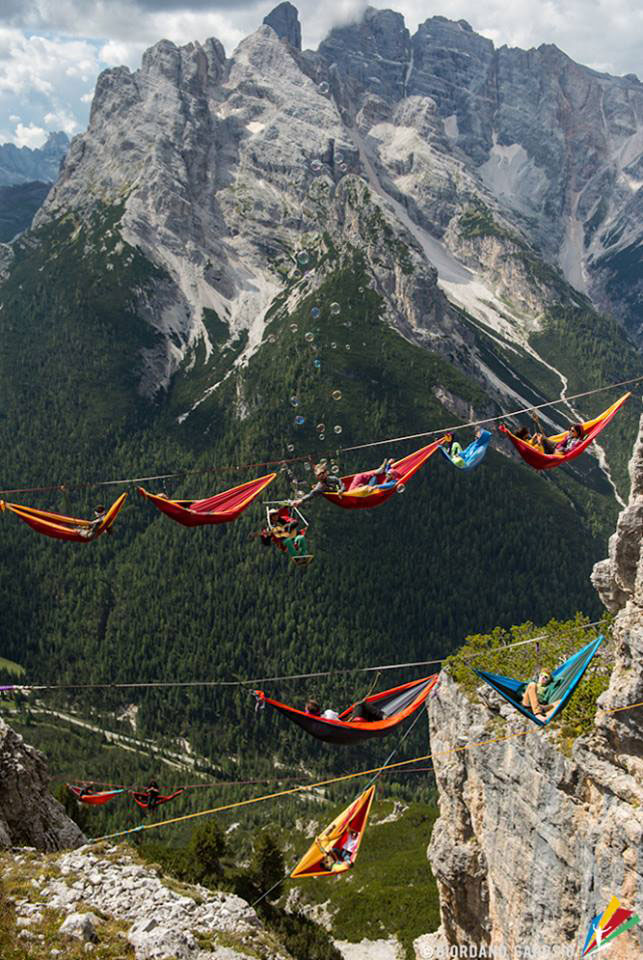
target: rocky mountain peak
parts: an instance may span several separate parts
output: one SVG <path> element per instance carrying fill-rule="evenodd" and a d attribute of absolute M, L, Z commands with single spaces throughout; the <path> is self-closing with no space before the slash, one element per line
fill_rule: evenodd
<path fill-rule="evenodd" d="M 264 18 L 263 23 L 273 29 L 281 39 L 286 41 L 297 50 L 301 50 L 301 26 L 299 20 L 298 11 L 295 6 L 286 0 L 277 6 Z"/>

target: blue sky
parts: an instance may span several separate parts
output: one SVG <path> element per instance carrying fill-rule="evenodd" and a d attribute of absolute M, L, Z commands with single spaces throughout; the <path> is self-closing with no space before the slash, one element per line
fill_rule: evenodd
<path fill-rule="evenodd" d="M 143 50 L 165 36 L 179 44 L 216 35 L 230 54 L 239 41 L 257 28 L 275 3 L 256 0 L 43 0 L 2 0 L 0 7 L 0 141 L 35 147 L 41 145 L 50 131 L 62 129 L 71 136 L 86 126 L 96 76 L 104 68 L 121 64 L 137 68 Z M 428 16 L 439 14 L 469 21 L 474 28 L 497 43 L 528 48 L 545 42 L 556 44 L 577 61 L 616 74 L 643 72 L 643 5 L 621 0 L 526 0 L 438 0 L 402 0 L 388 4 L 375 2 L 371 5 L 394 8 L 403 14 L 411 31 Z M 358 18 L 367 4 L 362 0 L 301 0 L 297 5 L 303 26 L 304 46 L 315 48 L 331 26 Z"/>

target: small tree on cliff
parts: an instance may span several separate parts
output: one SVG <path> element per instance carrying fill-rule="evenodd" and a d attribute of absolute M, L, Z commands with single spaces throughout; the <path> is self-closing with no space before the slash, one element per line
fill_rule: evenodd
<path fill-rule="evenodd" d="M 252 881 L 261 894 L 271 889 L 267 899 L 277 900 L 283 891 L 283 882 L 285 867 L 283 855 L 274 837 L 268 832 L 262 832 L 256 835 L 253 846 L 253 854 L 250 869 Z"/>
<path fill-rule="evenodd" d="M 195 878 L 200 882 L 218 881 L 223 874 L 221 859 L 225 853 L 225 837 L 216 820 L 211 820 L 193 829 L 188 852 L 188 858 L 191 863 Z"/>

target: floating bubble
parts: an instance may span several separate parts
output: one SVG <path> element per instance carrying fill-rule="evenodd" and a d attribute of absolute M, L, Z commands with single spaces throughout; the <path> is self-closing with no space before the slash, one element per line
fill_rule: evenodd
<path fill-rule="evenodd" d="M 345 321 L 344 325 L 346 328 L 350 328 L 352 326 L 352 322 L 350 320 L 346 320 L 348 321 Z"/>
<path fill-rule="evenodd" d="M 299 266 L 304 267 L 308 265 L 310 259 L 309 254 L 305 251 L 301 251 L 296 255 L 297 262 Z"/>
<path fill-rule="evenodd" d="M 322 170 L 322 162 L 318 159 L 313 159 L 310 164 L 313 172 L 318 173 Z"/>
<path fill-rule="evenodd" d="M 331 342 L 330 347 L 331 345 L 331 349 L 336 350 L 337 348 L 337 343 L 335 342 Z"/>
<path fill-rule="evenodd" d="M 290 397 L 290 403 L 293 407 L 297 407 L 299 405 L 299 401 L 298 396 L 294 395 Z"/>
<path fill-rule="evenodd" d="M 400 494 L 404 493 L 406 488 L 404 484 L 399 484 L 396 489 L 396 493 Z"/>
<path fill-rule="evenodd" d="M 321 309 L 317 306 L 313 306 L 311 309 L 310 314 L 312 319 L 316 320 L 320 318 L 321 314 Z"/>
<path fill-rule="evenodd" d="M 334 400 L 338 401 L 342 399 L 342 392 L 339 390 L 334 390 L 331 395 Z"/>
<path fill-rule="evenodd" d="M 330 306 L 330 312 L 331 316 L 339 316 L 341 309 L 339 302 L 332 302 Z"/>
<path fill-rule="evenodd" d="M 272 334 L 270 334 L 267 338 L 267 342 L 271 344 L 274 344 L 276 341 L 276 337 Z"/>
<path fill-rule="evenodd" d="M 319 463 L 321 466 L 325 466 L 329 463 L 328 462 L 327 458 L 321 458 L 319 462 Z"/>
<path fill-rule="evenodd" d="M 365 293 L 364 292 L 364 288 L 365 287 L 362 286 L 358 287 L 358 292 L 361 294 Z"/>
<path fill-rule="evenodd" d="M 295 426 L 301 426 L 305 423 L 305 419 L 302 415 L 299 415 L 295 416 L 294 421 Z"/>
<path fill-rule="evenodd" d="M 347 172 L 348 168 L 347 163 L 343 162 L 339 164 L 339 170 L 344 173 Z"/>
<path fill-rule="evenodd" d="M 319 436 L 319 440 L 321 441 L 325 440 L 325 435 L 324 433 L 320 433 Z"/>
<path fill-rule="evenodd" d="M 335 465 L 331 468 L 331 472 L 334 474 L 338 474 L 339 472 L 339 466 Z"/>
<path fill-rule="evenodd" d="M 314 334 L 311 332 L 306 332 L 304 336 L 304 338 L 307 342 L 312 343 L 314 339 Z"/>
<path fill-rule="evenodd" d="M 348 342 L 345 346 L 346 351 L 350 351 L 351 349 L 350 343 L 349 345 Z"/>
<path fill-rule="evenodd" d="M 321 367 L 321 361 L 319 358 L 315 358 L 314 360 L 313 358 L 313 364 L 316 369 L 320 369 Z"/>
<path fill-rule="evenodd" d="M 294 444 L 290 443 L 288 443 L 287 446 L 287 451 L 291 453 L 294 452 L 295 446 L 294 448 Z"/>
<path fill-rule="evenodd" d="M 341 434 L 343 429 L 341 425 L 337 424 L 338 425 L 335 425 L 333 429 L 335 434 Z"/>
<path fill-rule="evenodd" d="M 304 464 L 304 469 L 309 472 L 311 470 L 311 466 L 309 462 L 307 460 Z"/>
<path fill-rule="evenodd" d="M 319 91 L 322 95 L 328 95 L 329 91 L 330 90 L 329 85 L 326 81 L 322 81 L 319 85 L 318 87 Z"/>
<path fill-rule="evenodd" d="M 320 422 L 316 426 L 317 431 L 320 432 L 324 432 L 325 430 L 325 424 Z"/>
<path fill-rule="evenodd" d="M 296 323 L 292 323 L 291 322 L 290 327 L 291 332 L 296 333 L 298 330 L 298 326 Z"/>

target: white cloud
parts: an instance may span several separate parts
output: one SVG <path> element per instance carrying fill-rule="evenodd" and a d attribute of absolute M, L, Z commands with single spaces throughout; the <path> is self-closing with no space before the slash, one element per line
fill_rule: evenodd
<path fill-rule="evenodd" d="M 11 123 L 17 123 L 21 120 L 20 116 L 13 114 L 11 115 L 10 115 L 9 119 Z"/>
<path fill-rule="evenodd" d="M 42 146 L 45 142 L 47 138 L 47 133 L 43 128 L 30 124 L 27 126 L 18 122 L 13 140 L 17 147 L 24 147 L 37 148 Z"/>

